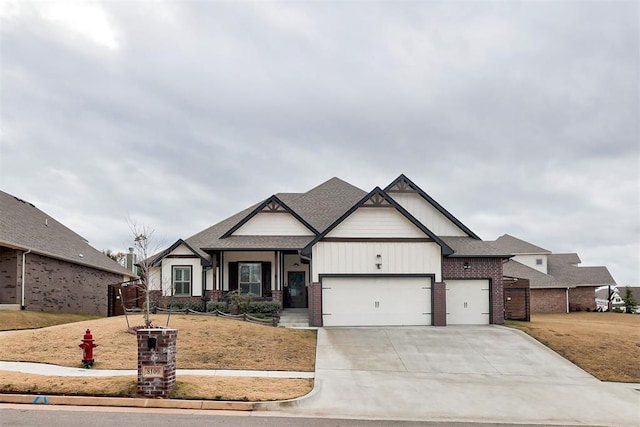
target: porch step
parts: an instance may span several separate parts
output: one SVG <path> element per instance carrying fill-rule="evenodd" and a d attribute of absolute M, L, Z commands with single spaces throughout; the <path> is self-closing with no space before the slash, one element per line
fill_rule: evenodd
<path fill-rule="evenodd" d="M 293 328 L 309 328 L 308 317 L 308 309 L 286 309 L 281 312 L 280 316 L 280 320 L 278 326 L 282 327 Z"/>
<path fill-rule="evenodd" d="M 0 304 L 0 310 L 20 310 L 20 304 Z"/>

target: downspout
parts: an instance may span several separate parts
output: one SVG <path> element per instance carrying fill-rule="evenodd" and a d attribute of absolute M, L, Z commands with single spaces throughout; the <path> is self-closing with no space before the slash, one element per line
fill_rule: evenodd
<path fill-rule="evenodd" d="M 569 307 L 570 309 L 569 302 L 569 287 L 567 287 L 566 290 L 566 313 L 569 313 Z"/>
<path fill-rule="evenodd" d="M 26 255 L 32 252 L 31 251 L 30 249 L 27 251 L 22 253 L 22 266 L 21 287 L 21 310 L 25 310 L 26 306 L 25 305 L 25 269 Z"/>

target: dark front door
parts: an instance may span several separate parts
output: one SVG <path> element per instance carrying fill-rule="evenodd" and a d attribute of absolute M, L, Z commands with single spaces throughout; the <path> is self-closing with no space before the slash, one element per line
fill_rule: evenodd
<path fill-rule="evenodd" d="M 307 294 L 305 282 L 305 272 L 288 272 L 288 306 L 292 308 L 307 308 Z"/>

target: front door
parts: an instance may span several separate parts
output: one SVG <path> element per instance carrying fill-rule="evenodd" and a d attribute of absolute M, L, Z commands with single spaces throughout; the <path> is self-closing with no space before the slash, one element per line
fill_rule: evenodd
<path fill-rule="evenodd" d="M 292 308 L 307 308 L 307 293 L 305 281 L 305 272 L 288 272 L 288 306 Z"/>

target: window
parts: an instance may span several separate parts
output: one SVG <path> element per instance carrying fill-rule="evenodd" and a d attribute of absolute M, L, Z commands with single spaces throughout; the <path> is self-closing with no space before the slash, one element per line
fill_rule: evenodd
<path fill-rule="evenodd" d="M 536 261 L 536 265 L 542 265 L 543 263 L 543 259 L 541 258 L 537 258 Z"/>
<path fill-rule="evenodd" d="M 172 285 L 174 291 L 174 295 L 181 296 L 191 296 L 191 272 L 192 266 L 173 266 L 173 281 Z"/>
<path fill-rule="evenodd" d="M 241 293 L 250 293 L 256 295 L 261 295 L 262 284 L 261 282 L 262 272 L 261 263 L 239 263 L 239 276 L 238 287 Z"/>

